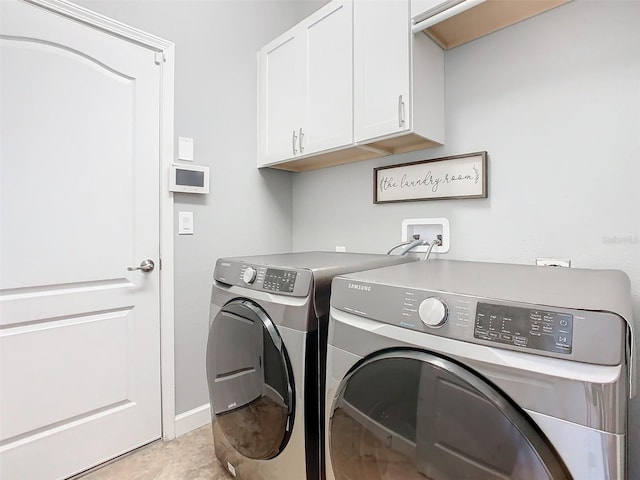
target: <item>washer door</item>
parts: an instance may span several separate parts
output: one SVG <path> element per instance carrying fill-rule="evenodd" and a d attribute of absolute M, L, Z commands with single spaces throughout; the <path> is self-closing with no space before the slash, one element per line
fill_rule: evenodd
<path fill-rule="evenodd" d="M 207 344 L 207 374 L 211 404 L 215 419 L 231 446 L 244 456 L 253 459 L 269 459 L 275 457 L 285 448 L 293 427 L 294 405 L 294 385 L 290 363 L 282 340 L 274 324 L 265 312 L 255 303 L 246 299 L 235 299 L 225 305 L 213 320 Z"/>
<path fill-rule="evenodd" d="M 567 469 L 549 442 L 523 411 L 514 406 L 505 396 L 476 374 L 454 362 L 428 353 L 404 350 L 380 354 L 359 365 L 341 383 L 334 401 L 329 428 L 329 447 L 334 475 L 337 480 L 358 480 L 397 479 L 408 480 L 515 479 L 519 480 L 572 479 Z"/>

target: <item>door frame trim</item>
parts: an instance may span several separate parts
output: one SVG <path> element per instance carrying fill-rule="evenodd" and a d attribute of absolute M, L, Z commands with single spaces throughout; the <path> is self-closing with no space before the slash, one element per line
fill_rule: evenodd
<path fill-rule="evenodd" d="M 173 43 L 122 23 L 65 0 L 20 0 L 53 12 L 156 52 L 156 61 L 160 64 L 160 118 L 159 173 L 160 191 L 159 208 L 160 230 L 159 234 L 160 276 L 160 364 L 161 386 L 161 419 L 163 440 L 170 440 L 176 437 L 175 398 L 174 301 L 174 277 L 173 212 L 174 202 L 173 193 L 169 191 L 169 182 L 165 181 L 173 158 L 174 140 L 174 87 L 175 47 Z"/>

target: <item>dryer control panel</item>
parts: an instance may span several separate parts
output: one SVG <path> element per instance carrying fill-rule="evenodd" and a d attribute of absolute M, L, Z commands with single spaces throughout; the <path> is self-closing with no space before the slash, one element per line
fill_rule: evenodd
<path fill-rule="evenodd" d="M 606 365 L 618 365 L 624 356 L 625 323 L 619 316 L 610 312 L 588 311 L 459 294 L 363 281 L 345 276 L 338 276 L 333 281 L 331 304 L 335 309 L 386 324 L 434 336 L 545 356 Z"/>
<path fill-rule="evenodd" d="M 502 305 L 479 302 L 477 304 L 474 331 L 474 337 L 482 340 L 558 353 L 570 354 L 572 350 L 573 324 L 573 314 L 566 313 L 524 308 L 508 305 Z"/>

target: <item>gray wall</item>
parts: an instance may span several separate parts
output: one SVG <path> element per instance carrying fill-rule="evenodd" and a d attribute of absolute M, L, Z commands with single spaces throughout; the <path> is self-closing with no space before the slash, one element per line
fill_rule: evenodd
<path fill-rule="evenodd" d="M 312 2 L 266 1 L 147 1 L 143 0 L 111 1 L 80 0 L 79 4 L 127 24 L 174 42 L 176 46 L 175 99 L 175 135 L 194 137 L 195 163 L 211 166 L 211 194 L 203 195 L 175 194 L 176 229 L 178 211 L 194 211 L 194 236 L 175 236 L 175 345 L 176 414 L 180 414 L 207 403 L 208 397 L 205 374 L 205 354 L 211 279 L 216 258 L 231 255 L 291 251 L 291 175 L 285 172 L 256 169 L 256 130 L 257 52 L 261 46 L 292 26 L 318 6 Z"/>
<path fill-rule="evenodd" d="M 418 217 L 447 217 L 451 223 L 451 250 L 443 258 L 531 264 L 536 257 L 570 258 L 576 267 L 613 268 L 623 270 L 631 277 L 635 319 L 640 317 L 640 60 L 640 1 L 576 1 L 446 53 L 446 147 L 298 174 L 293 176 L 293 250 L 332 249 L 337 245 L 346 245 L 349 251 L 382 252 L 400 240 L 402 219 Z M 376 166 L 481 151 L 489 152 L 489 194 L 487 199 L 441 201 L 372 205 L 372 169 Z M 631 402 L 631 478 L 640 478 L 640 397 Z"/>

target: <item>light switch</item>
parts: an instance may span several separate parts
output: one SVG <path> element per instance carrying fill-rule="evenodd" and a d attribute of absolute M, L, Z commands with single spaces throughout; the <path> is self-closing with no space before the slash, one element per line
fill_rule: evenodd
<path fill-rule="evenodd" d="M 178 217 L 178 235 L 193 235 L 194 231 L 193 212 L 189 211 L 180 211 Z"/>
<path fill-rule="evenodd" d="M 194 152 L 194 147 L 193 138 L 185 137 L 178 137 L 178 159 L 186 161 L 193 161 L 194 159 L 193 150 Z"/>

